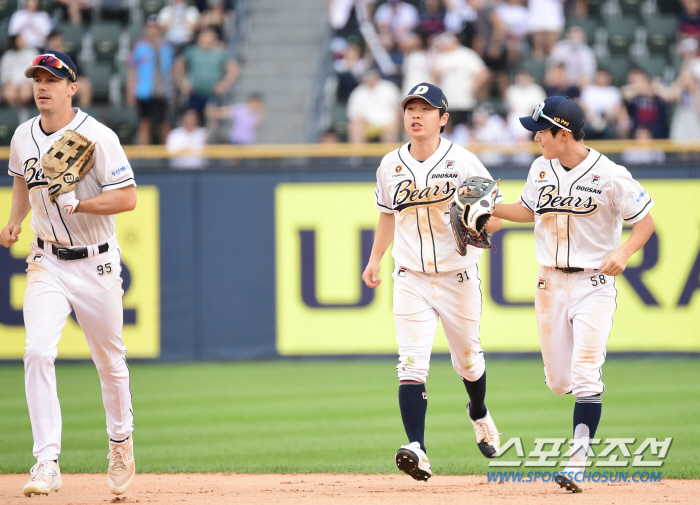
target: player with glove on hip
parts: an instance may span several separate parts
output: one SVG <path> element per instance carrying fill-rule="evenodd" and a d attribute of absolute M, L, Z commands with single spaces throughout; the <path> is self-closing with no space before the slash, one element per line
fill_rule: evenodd
<path fill-rule="evenodd" d="M 582 491 L 590 438 L 594 438 L 602 413 L 602 365 L 616 307 L 616 276 L 624 271 L 629 258 L 647 242 L 654 230 L 654 222 L 649 212 L 654 203 L 650 196 L 625 168 L 612 162 L 605 156 L 584 144 L 583 113 L 579 105 L 568 97 L 552 96 L 537 106 L 532 116 L 520 118 L 521 125 L 536 134 L 534 140 L 539 143 L 542 153 L 533 163 L 518 203 L 495 205 L 494 215 L 513 222 L 534 222 L 536 259 L 541 266 L 535 292 L 535 310 L 547 385 L 556 394 L 572 394 L 576 398 L 573 417 L 574 444 L 571 448 L 568 467 L 554 478 L 560 486 L 574 492 Z M 633 226 L 630 238 L 621 245 L 622 222 Z"/>
<path fill-rule="evenodd" d="M 411 141 L 385 156 L 377 170 L 376 207 L 381 211 L 370 258 L 362 277 L 367 286 L 374 288 L 379 285 L 380 260 L 393 239 L 394 272 L 393 306 L 399 355 L 398 371 L 400 412 L 409 443 L 401 447 L 396 454 L 397 467 L 417 480 L 425 481 L 432 475 L 424 441 L 425 420 L 427 407 L 426 383 L 432 347 L 440 318 L 446 334 L 455 371 L 461 376 L 469 397 L 467 412 L 475 431 L 479 449 L 488 458 L 494 457 L 500 446 L 499 434 L 485 403 L 486 385 L 485 362 L 479 339 L 479 325 L 482 305 L 478 264 L 482 249 L 489 247 L 487 232 L 499 230 L 503 221 L 496 218 L 480 220 L 482 233 L 469 243 L 456 245 L 450 209 L 458 198 L 458 189 L 468 180 L 480 192 L 485 189 L 495 202 L 502 199 L 488 172 L 475 155 L 439 136 L 449 118 L 447 100 L 440 88 L 427 82 L 415 86 L 401 102 L 405 127 Z M 460 201 L 460 211 L 453 213 L 462 220 L 469 206 Z"/>
<path fill-rule="evenodd" d="M 27 283 L 23 309 L 26 332 L 25 387 L 34 442 L 33 453 L 37 460 L 23 491 L 28 496 L 58 491 L 62 484 L 58 460 L 61 447 L 61 416 L 54 365 L 62 330 L 72 310 L 84 333 L 100 378 L 109 439 L 108 487 L 115 495 L 124 493 L 133 480 L 135 472 L 132 437 L 133 417 L 126 352 L 122 336 L 123 310 L 122 302 L 121 253 L 115 233 L 115 214 L 133 210 L 137 204 L 133 172 L 115 133 L 71 104 L 78 85 L 75 65 L 67 54 L 49 51 L 32 60 L 24 75 L 33 79 L 33 93 L 40 115 L 17 127 L 11 142 L 9 174 L 14 177 L 12 208 L 9 224 L 0 230 L 0 243 L 8 248 L 19 240 L 23 219 L 32 211 L 31 227 L 35 237 L 27 263 Z"/>

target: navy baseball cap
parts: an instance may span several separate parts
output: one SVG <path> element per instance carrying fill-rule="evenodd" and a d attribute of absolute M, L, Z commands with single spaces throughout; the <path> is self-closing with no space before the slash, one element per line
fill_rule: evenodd
<path fill-rule="evenodd" d="M 36 69 L 41 68 L 45 69 L 53 73 L 56 77 L 69 79 L 74 83 L 77 79 L 77 68 L 75 64 L 67 54 L 57 51 L 45 51 L 44 53 L 34 58 L 24 73 L 25 77 L 32 78 Z"/>
<path fill-rule="evenodd" d="M 545 99 L 545 101 L 537 105 L 532 115 L 518 118 L 525 129 L 535 132 L 548 129 L 556 126 L 562 128 L 568 131 L 581 131 L 584 126 L 584 121 L 583 112 L 579 105 L 569 97 L 563 96 L 552 96 Z"/>
<path fill-rule="evenodd" d="M 405 97 L 401 100 L 400 105 L 402 109 L 405 109 L 406 104 L 413 98 L 419 98 L 426 101 L 435 107 L 444 109 L 446 112 L 448 109 L 448 103 L 444 94 L 440 88 L 430 83 L 423 82 L 413 87 Z"/>

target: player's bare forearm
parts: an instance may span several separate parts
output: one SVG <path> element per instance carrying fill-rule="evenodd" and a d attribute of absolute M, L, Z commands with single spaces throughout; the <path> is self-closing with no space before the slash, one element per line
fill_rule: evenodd
<path fill-rule="evenodd" d="M 394 238 L 395 224 L 395 215 L 382 212 L 380 215 L 375 234 L 372 250 L 368 264 L 363 273 L 362 278 L 368 287 L 372 288 L 376 287 L 382 282 L 377 276 L 380 269 L 380 262 L 389 245 Z"/>
<path fill-rule="evenodd" d="M 25 180 L 21 177 L 15 177 L 13 183 L 13 195 L 11 213 L 8 225 L 0 230 L 0 244 L 5 247 L 9 247 L 20 239 L 18 236 L 21 231 L 21 225 L 31 209 L 31 205 L 29 199 L 29 192 Z"/>
<path fill-rule="evenodd" d="M 634 224 L 629 239 L 619 248 L 608 255 L 601 265 L 601 273 L 612 276 L 616 276 L 623 272 L 626 268 L 628 259 L 636 252 L 644 246 L 651 236 L 655 228 L 654 220 L 649 212 L 643 219 Z"/>
<path fill-rule="evenodd" d="M 488 220 L 486 227 L 486 232 L 489 233 L 493 233 L 498 231 L 502 228 L 503 224 L 503 219 L 493 216 Z"/>
<path fill-rule="evenodd" d="M 126 187 L 104 192 L 95 197 L 81 200 L 76 212 L 100 215 L 111 215 L 134 210 L 137 200 L 135 186 L 131 185 Z"/>
<path fill-rule="evenodd" d="M 493 216 L 499 218 L 513 222 L 519 222 L 523 223 L 534 222 L 534 213 L 523 206 L 519 201 L 515 203 L 507 204 L 500 203 L 495 205 Z"/>

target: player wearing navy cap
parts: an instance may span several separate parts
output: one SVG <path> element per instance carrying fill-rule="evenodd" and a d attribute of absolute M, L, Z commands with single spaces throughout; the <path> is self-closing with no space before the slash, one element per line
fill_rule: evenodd
<path fill-rule="evenodd" d="M 616 276 L 624 271 L 629 257 L 646 244 L 654 229 L 654 222 L 649 212 L 654 203 L 648 194 L 626 169 L 584 144 L 584 123 L 582 109 L 569 97 L 553 96 L 539 104 L 531 116 L 520 118 L 521 124 L 528 130 L 536 133 L 534 139 L 541 146 L 542 156 L 534 161 L 518 203 L 495 205 L 494 216 L 516 222 L 534 222 L 536 258 L 541 267 L 536 285 L 535 306 L 546 384 L 556 394 L 573 394 L 576 398 L 573 417 L 574 443 L 569 453 L 570 459 L 565 470 L 555 477 L 561 487 L 581 493 L 590 439 L 594 437 L 602 412 L 601 394 L 604 390 L 602 367 L 616 307 Z M 630 238 L 621 245 L 622 222 L 633 226 Z"/>
<path fill-rule="evenodd" d="M 32 59 L 24 75 L 32 80 L 33 92 L 39 115 L 20 125 L 12 137 L 8 170 L 14 181 L 11 213 L 8 225 L 0 229 L 0 244 L 8 248 L 20 240 L 21 224 L 31 209 L 31 227 L 35 237 L 27 261 L 27 284 L 23 306 L 24 322 L 27 333 L 25 355 L 25 389 L 34 442 L 33 453 L 37 461 L 23 490 L 26 496 L 45 495 L 62 487 L 59 463 L 62 421 L 54 365 L 61 333 L 69 314 L 73 312 L 84 333 L 100 378 L 109 444 L 108 488 L 115 494 L 123 494 L 133 481 L 135 473 L 133 449 L 133 416 L 126 351 L 122 337 L 123 308 L 122 304 L 121 251 L 115 231 L 115 214 L 134 210 L 137 200 L 133 171 L 116 134 L 80 109 L 72 107 L 72 98 L 78 88 L 76 66 L 68 55 L 57 51 L 48 51 Z M 44 174 L 59 159 L 66 165 L 76 165 L 75 158 L 88 156 L 91 164 L 72 190 L 59 194 L 51 189 L 74 182 L 67 175 L 51 180 Z M 78 152 L 90 142 L 92 148 Z"/>
<path fill-rule="evenodd" d="M 479 449 L 488 458 L 494 457 L 500 446 L 499 434 L 484 401 L 486 392 L 485 362 L 479 339 L 479 324 L 482 307 L 478 263 L 482 249 L 467 246 L 467 255 L 457 253 L 450 219 L 449 206 L 462 182 L 473 176 L 492 178 L 475 155 L 439 136 L 449 117 L 447 100 L 440 88 L 426 82 L 415 86 L 401 101 L 405 128 L 410 136 L 410 142 L 386 155 L 377 169 L 376 206 L 380 213 L 371 256 L 362 277 L 367 286 L 374 288 L 379 285 L 380 261 L 393 238 L 394 244 L 392 254 L 395 261 L 393 305 L 399 354 L 398 374 L 400 411 L 409 444 L 401 447 L 396 454 L 397 467 L 417 480 L 426 481 L 432 474 L 424 442 L 427 395 L 425 387 L 433 342 L 441 319 L 448 341 L 454 369 L 461 377 L 469 397 L 467 412 L 474 428 Z M 489 231 L 498 231 L 503 221 L 493 217 L 489 222 Z"/>

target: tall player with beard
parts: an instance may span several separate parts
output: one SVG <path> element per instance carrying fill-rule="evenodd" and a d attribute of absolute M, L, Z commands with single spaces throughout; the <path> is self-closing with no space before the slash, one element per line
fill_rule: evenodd
<path fill-rule="evenodd" d="M 486 385 L 485 362 L 479 339 L 479 327 L 482 303 L 478 267 L 481 249 L 467 245 L 467 254 L 462 256 L 455 250 L 455 240 L 450 221 L 449 206 L 462 182 L 473 176 L 492 178 L 475 155 L 439 136 L 449 118 L 447 100 L 439 87 L 423 82 L 415 86 L 401 102 L 405 128 L 411 138 L 410 142 L 386 155 L 377 170 L 376 207 L 381 211 L 370 259 L 362 277 L 367 286 L 374 288 L 379 285 L 380 261 L 389 245 L 394 240 L 392 255 L 395 261 L 393 302 L 399 354 L 399 408 L 409 444 L 401 447 L 396 454 L 396 466 L 416 480 L 426 481 L 432 474 L 424 442 L 425 419 L 427 407 L 426 381 L 433 342 L 441 318 L 448 341 L 454 369 L 461 377 L 469 397 L 467 411 L 474 428 L 479 449 L 488 458 L 494 457 L 500 446 L 499 434 L 485 404 Z M 489 220 L 488 232 L 498 231 L 503 223 L 499 218 Z"/>
<path fill-rule="evenodd" d="M 589 441 L 595 435 L 602 412 L 601 394 L 604 390 L 602 367 L 616 307 L 616 276 L 624 271 L 629 258 L 647 242 L 654 230 L 654 222 L 649 211 L 655 202 L 625 168 L 614 163 L 600 153 L 584 146 L 583 113 L 577 103 L 567 97 L 552 96 L 537 106 L 532 116 L 520 118 L 521 124 L 528 130 L 536 133 L 534 140 L 540 144 L 542 156 L 534 161 L 518 203 L 495 205 L 494 216 L 516 222 L 534 222 L 536 257 L 541 266 L 535 297 L 536 316 L 547 385 L 556 394 L 573 394 L 576 398 L 573 417 L 574 440 L 568 465 L 555 479 L 560 486 L 574 492 L 582 492 Z M 622 222 L 633 226 L 630 238 L 621 245 Z"/>

